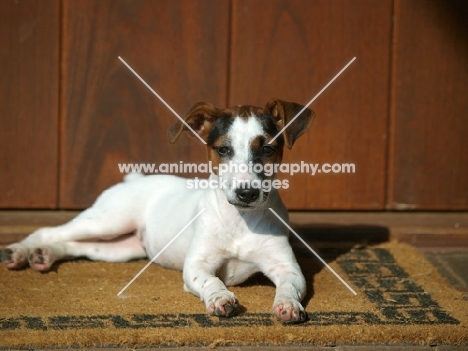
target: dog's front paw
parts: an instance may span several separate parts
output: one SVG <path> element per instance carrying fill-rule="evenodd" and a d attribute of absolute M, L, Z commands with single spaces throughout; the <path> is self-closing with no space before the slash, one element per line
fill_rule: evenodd
<path fill-rule="evenodd" d="M 9 269 L 20 269 L 24 267 L 28 264 L 27 252 L 26 248 L 19 244 L 15 244 L 0 251 L 1 260 L 5 266 Z"/>
<path fill-rule="evenodd" d="M 236 297 L 232 292 L 227 290 L 218 292 L 212 294 L 206 303 L 206 310 L 209 315 L 214 315 L 222 317 L 228 317 L 232 316 L 238 307 L 239 306 L 238 301 Z"/>
<path fill-rule="evenodd" d="M 276 300 L 273 306 L 273 312 L 277 319 L 282 322 L 287 323 L 301 323 L 307 321 L 307 315 L 302 305 L 298 301 L 290 299 L 280 299 Z"/>

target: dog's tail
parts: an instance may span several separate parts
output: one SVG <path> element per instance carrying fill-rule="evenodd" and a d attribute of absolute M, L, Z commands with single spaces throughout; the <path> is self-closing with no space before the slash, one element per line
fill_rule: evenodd
<path fill-rule="evenodd" d="M 130 173 L 124 176 L 124 182 L 130 182 L 135 180 L 140 179 L 145 176 L 144 174 L 140 173 L 132 172 L 134 173 Z"/>

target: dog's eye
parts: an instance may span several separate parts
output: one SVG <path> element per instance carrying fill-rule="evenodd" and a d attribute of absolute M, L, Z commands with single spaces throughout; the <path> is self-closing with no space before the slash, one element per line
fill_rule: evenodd
<path fill-rule="evenodd" d="M 216 150 L 220 156 L 224 156 L 222 157 L 229 156 L 231 153 L 231 149 L 228 147 L 220 147 L 216 149 Z"/>
<path fill-rule="evenodd" d="M 272 156 L 276 151 L 276 149 L 274 147 L 270 146 L 263 146 L 263 156 L 268 157 Z"/>

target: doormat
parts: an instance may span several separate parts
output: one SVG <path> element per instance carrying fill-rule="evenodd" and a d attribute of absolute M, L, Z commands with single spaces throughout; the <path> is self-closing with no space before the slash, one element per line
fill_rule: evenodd
<path fill-rule="evenodd" d="M 241 286 L 231 288 L 241 303 L 241 313 L 229 319 L 207 316 L 204 312 L 204 305 L 196 296 L 183 292 L 182 273 L 152 265 L 118 297 L 117 293 L 147 264 L 145 260 L 126 263 L 103 263 L 84 260 L 60 263 L 49 273 L 40 274 L 29 269 L 14 272 L 0 267 L 2 290 L 0 296 L 0 348 L 23 347 L 153 346 L 240 345 L 310 344 L 323 345 L 370 343 L 406 343 L 427 345 L 442 344 L 466 344 L 468 340 L 468 304 L 460 293 L 451 288 L 428 261 L 412 247 L 392 242 L 370 247 L 321 251 L 336 272 L 356 290 L 357 297 L 348 290 L 306 250 L 297 250 L 297 256 L 308 283 L 308 293 L 304 303 L 309 320 L 304 324 L 285 325 L 275 320 L 270 312 L 275 293 L 274 287 L 264 276 L 256 276 Z"/>

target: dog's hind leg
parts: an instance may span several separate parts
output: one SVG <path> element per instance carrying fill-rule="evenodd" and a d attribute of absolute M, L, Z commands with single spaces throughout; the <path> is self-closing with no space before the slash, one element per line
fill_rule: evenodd
<path fill-rule="evenodd" d="M 146 258 L 146 252 L 141 243 L 138 235 L 134 234 L 128 234 L 116 238 L 112 240 L 95 242 L 64 242 L 54 243 L 30 250 L 28 257 L 29 264 L 35 271 L 48 271 L 55 261 L 79 257 L 85 257 L 92 260 L 110 262 L 125 262 L 133 259 Z"/>
<path fill-rule="evenodd" d="M 87 241 L 112 240 L 120 236 L 137 231 L 141 214 L 143 213 L 144 199 L 138 198 L 138 192 L 132 192 L 126 184 L 119 184 L 103 193 L 92 207 L 84 211 L 68 223 L 55 227 L 50 227 L 38 229 L 22 241 L 8 246 L 2 253 L 2 260 L 5 266 L 10 269 L 16 269 L 21 268 L 29 264 L 33 266 L 42 260 L 46 260 L 48 255 L 51 255 L 50 260 L 78 257 L 72 252 L 64 252 L 58 244 L 76 241 Z"/>

